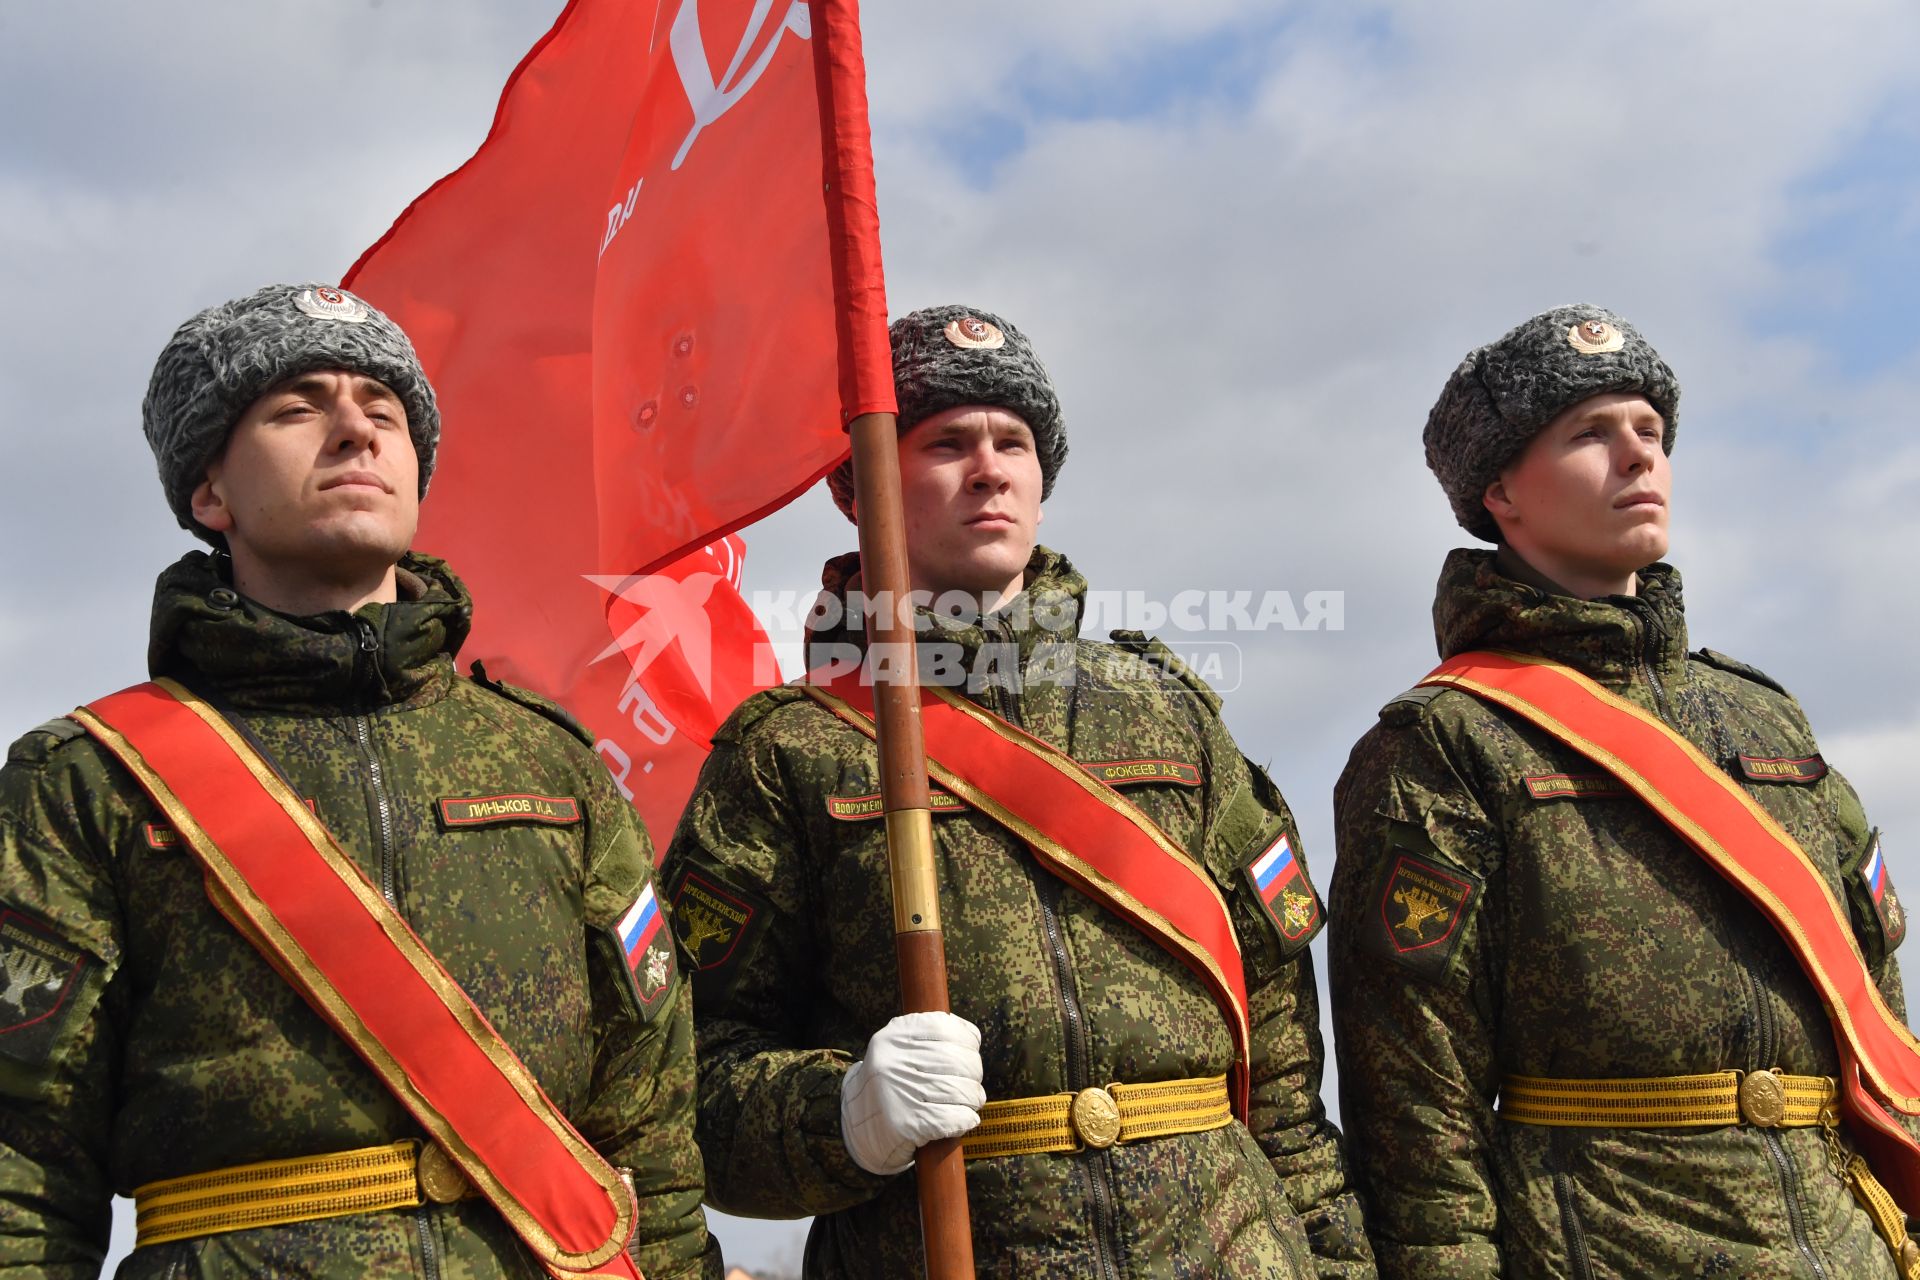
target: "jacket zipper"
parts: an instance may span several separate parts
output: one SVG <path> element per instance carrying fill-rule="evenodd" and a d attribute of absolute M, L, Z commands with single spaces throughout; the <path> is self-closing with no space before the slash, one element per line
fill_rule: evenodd
<path fill-rule="evenodd" d="M 1796 1246 L 1805 1258 L 1813 1275 L 1821 1280 L 1830 1280 L 1830 1273 L 1814 1249 L 1806 1228 L 1806 1211 L 1798 1186 L 1798 1169 L 1777 1130 L 1769 1128 L 1760 1131 L 1774 1165 L 1785 1199 L 1791 1232 Z"/>
<path fill-rule="evenodd" d="M 1571 1174 L 1561 1171 L 1553 1173 L 1554 1191 L 1567 1241 L 1570 1260 L 1576 1280 L 1594 1280 L 1594 1273 L 1583 1228 L 1573 1203 Z"/>
<path fill-rule="evenodd" d="M 1640 648 L 1640 668 L 1652 691 L 1656 712 L 1663 721 L 1678 731 L 1678 726 L 1674 722 L 1664 687 L 1657 673 L 1654 650 L 1661 632 L 1657 623 L 1649 614 L 1639 617 L 1642 640 Z"/>
<path fill-rule="evenodd" d="M 1060 993 L 1065 1029 L 1068 1088 L 1076 1093 L 1091 1084 L 1091 1051 L 1090 1036 L 1079 1000 L 1071 960 L 1064 942 L 1064 934 L 1056 906 L 1064 890 L 1057 880 L 1036 867 L 1034 873 L 1042 924 Z M 1100 1276 L 1109 1280 L 1119 1280 L 1118 1245 L 1113 1236 L 1116 1224 L 1109 1152 L 1088 1149 L 1083 1167 L 1088 1175 L 1094 1219 L 1093 1237 Z M 993 709 L 1012 724 L 1022 727 L 1017 700 L 998 684 L 990 687 Z"/>
<path fill-rule="evenodd" d="M 374 804 L 378 885 L 385 900 L 397 910 L 396 871 L 394 863 L 392 806 L 382 767 L 375 751 L 370 716 L 363 714 L 354 716 L 355 737 L 366 766 L 370 790 Z M 371 664 L 377 662 L 379 640 L 370 624 L 361 619 L 357 624 L 359 629 L 359 649 L 368 664 L 371 679 Z"/>
<path fill-rule="evenodd" d="M 1830 1272 L 1814 1248 L 1806 1227 L 1807 1215 L 1799 1184 L 1798 1168 L 1777 1129 L 1764 1128 L 1759 1131 L 1775 1170 L 1785 1203 L 1791 1234 L 1795 1245 L 1818 1280 L 1830 1280 Z M 1749 962 L 1743 956 L 1741 966 L 1755 1010 L 1755 1063 L 1761 1067 L 1771 1067 L 1777 1054 L 1777 1026 L 1764 988 Z"/>
<path fill-rule="evenodd" d="M 1074 986 L 1074 977 L 1070 958 L 1065 948 L 1063 932 L 1056 908 L 1056 896 L 1060 891 L 1058 884 L 1043 879 L 1036 882 L 1044 932 L 1060 989 L 1066 1032 L 1067 1075 L 1069 1087 L 1076 1091 L 1088 1086 L 1090 1074 L 1089 1068 L 1090 1046 L 1083 1015 Z"/>
<path fill-rule="evenodd" d="M 374 748 L 371 717 L 365 713 L 353 717 L 355 737 L 364 761 L 374 806 L 378 880 L 379 889 L 388 904 L 398 910 L 391 801 L 382 766 Z M 422 1280 L 440 1280 L 440 1269 L 432 1231 L 431 1206 L 423 1204 L 416 1209 L 414 1220 L 419 1247 Z M 357 620 L 358 646 L 366 682 L 370 686 L 377 678 L 379 639 L 371 625 L 363 619 Z"/>
<path fill-rule="evenodd" d="M 437 1256 L 437 1248 L 433 1239 L 430 1206 L 422 1205 L 417 1208 L 415 1218 L 420 1248 L 423 1280 L 439 1280 L 440 1272 Z"/>
<path fill-rule="evenodd" d="M 1075 981 L 1055 903 L 1064 888 L 1044 877 L 1036 881 L 1043 927 L 1061 995 L 1066 1032 L 1068 1089 L 1076 1093 L 1090 1084 L 1090 1039 L 1075 989 Z M 1088 1175 L 1094 1219 L 1093 1235 L 1100 1276 L 1118 1280 L 1118 1271 L 1113 1255 L 1118 1251 L 1112 1236 L 1115 1224 L 1113 1209 L 1114 1193 L 1110 1185 L 1110 1157 L 1106 1151 L 1089 1149 L 1084 1167 Z"/>
<path fill-rule="evenodd" d="M 1778 1132 L 1772 1129 L 1759 1130 L 1772 1162 L 1783 1195 L 1793 1241 L 1817 1280 L 1831 1280 L 1829 1270 L 1815 1250 L 1806 1228 L 1807 1214 L 1799 1186 L 1798 1169 Z M 1774 1018 L 1764 990 L 1747 956 L 1740 955 L 1739 965 L 1750 992 L 1755 1013 L 1756 1062 L 1762 1068 L 1771 1067 L 1777 1051 Z M 1638 614 L 1641 629 L 1640 668 L 1652 692 L 1657 715 L 1678 733 L 1681 729 L 1674 721 L 1664 686 L 1657 673 L 1654 651 L 1660 635 L 1659 625 L 1651 614 Z M 1736 941 L 1736 949 L 1745 951 Z"/>

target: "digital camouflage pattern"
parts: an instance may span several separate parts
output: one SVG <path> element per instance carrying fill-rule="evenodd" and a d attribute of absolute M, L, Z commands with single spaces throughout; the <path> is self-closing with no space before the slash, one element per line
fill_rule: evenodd
<path fill-rule="evenodd" d="M 402 561 L 400 602 L 296 620 L 238 597 L 198 552 L 162 574 L 156 596 L 149 666 L 218 701 L 248 729 L 524 1061 L 554 1103 L 613 1164 L 633 1170 L 640 1206 L 635 1255 L 650 1280 L 720 1275 L 699 1207 L 703 1173 L 692 1135 L 695 1084 L 689 994 L 664 953 L 631 978 L 610 930 L 652 876 L 647 838 L 590 747 L 549 703 L 457 676 L 452 658 L 467 633 L 472 604 L 444 564 L 418 556 Z M 46 1277 L 93 1276 L 108 1243 L 109 1196 L 158 1180 L 248 1162 L 336 1152 L 420 1136 L 418 1126 L 349 1047 L 209 904 L 198 867 L 127 772 L 65 718 L 18 740 L 0 777 L 0 1027 L 0 1218 L 0 1270 Z M 118 1274 L 131 1277 L 412 1275 L 447 1280 L 544 1274 L 491 1207 L 472 1201 L 208 1236 L 135 1250 Z M 442 809 L 442 801 L 531 794 L 553 800 L 541 820 L 528 820 L 511 805 Z"/>
<path fill-rule="evenodd" d="M 1461 691 L 1421 688 L 1390 703 L 1356 748 L 1335 792 L 1339 855 L 1330 891 L 1330 967 L 1344 1120 L 1382 1276 L 1424 1280 L 1476 1277 L 1808 1277 L 1861 1280 L 1895 1276 L 1890 1254 L 1834 1169 L 1820 1128 L 1574 1129 L 1507 1123 L 1494 1108 L 1502 1076 L 1648 1077 L 1767 1067 L 1805 1075 L 1836 1075 L 1835 1045 L 1820 1001 L 1783 941 L 1739 892 L 1597 766 L 1516 716 Z M 1641 572 L 1639 595 L 1583 602 L 1502 574 L 1492 552 L 1454 551 L 1441 576 L 1434 618 L 1442 657 L 1487 647 L 1552 657 L 1660 716 L 1731 773 L 1799 841 L 1850 913 L 1858 941 L 1892 1009 L 1905 1016 L 1894 950 L 1906 926 L 1889 886 L 1876 904 L 1862 875 L 1877 844 L 1853 789 L 1826 765 L 1797 703 L 1763 674 L 1706 650 L 1688 655 L 1679 574 L 1661 564 Z"/>
<path fill-rule="evenodd" d="M 1254 1051 L 1251 1125 L 1075 1153 L 971 1160 L 968 1181 L 978 1273 L 995 1277 L 1362 1277 L 1374 1274 L 1358 1211 L 1318 1095 L 1323 1063 L 1315 981 L 1304 946 L 1320 922 L 1317 897 L 1302 903 L 1313 918 L 1289 941 L 1259 903 L 1243 869 L 1295 825 L 1277 790 L 1232 744 L 1211 693 L 1140 636 L 1121 646 L 1075 640 L 1085 583 L 1065 559 L 1041 548 L 1029 564 L 1026 595 L 982 621 L 936 628 L 923 644 L 922 672 L 995 670 L 1001 680 L 968 696 L 1085 762 L 1164 761 L 1180 767 L 1109 770 L 1125 793 L 1206 864 L 1231 906 L 1251 992 Z M 877 1177 L 856 1167 L 841 1141 L 840 1081 L 873 1032 L 900 1011 L 884 833 L 877 815 L 877 758 L 871 741 L 792 687 L 753 697 L 723 726 L 662 869 L 695 992 L 701 1075 L 699 1131 L 714 1207 L 762 1217 L 817 1215 L 806 1253 L 806 1276 L 898 1278 L 922 1273 L 914 1176 Z M 1233 1062 L 1229 1029 L 1205 988 L 1145 934 L 1042 869 L 1023 843 L 977 813 L 937 802 L 933 819 L 952 1008 L 981 1029 L 986 1093 L 997 1100 L 1060 1093 L 1096 1084 L 1217 1076 Z M 829 564 L 827 586 L 841 592 L 856 559 Z"/>

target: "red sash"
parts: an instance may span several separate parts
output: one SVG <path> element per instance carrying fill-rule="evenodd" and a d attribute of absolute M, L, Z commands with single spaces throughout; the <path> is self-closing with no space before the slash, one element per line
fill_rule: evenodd
<path fill-rule="evenodd" d="M 1841 1093 L 1854 1136 L 1907 1212 L 1920 1212 L 1920 1145 L 1888 1117 L 1875 1098 L 1907 1114 L 1920 1114 L 1920 1043 L 1886 1005 L 1860 954 L 1843 909 L 1798 843 L 1747 791 L 1662 720 L 1562 664 L 1522 654 L 1483 651 L 1460 654 L 1442 663 L 1421 684 L 1455 687 L 1510 710 L 1598 763 L 1648 805 L 1718 872 L 1739 887 L 1777 929 L 1817 989 L 1832 1021 L 1841 1065 Z"/>
<path fill-rule="evenodd" d="M 177 683 L 165 680 L 129 688 L 76 711 L 73 717 L 129 769 L 203 865 L 213 903 L 363 1058 L 553 1274 L 639 1277 L 624 1248 L 637 1214 L 633 1196 L 612 1167 L 574 1130 L 470 999 L 286 784 L 218 712 Z"/>
<path fill-rule="evenodd" d="M 1235 1115 L 1245 1122 L 1248 1110 L 1251 1039 L 1243 963 L 1224 898 L 1209 873 L 1138 808 L 1064 752 L 941 688 L 924 686 L 921 711 L 928 772 L 942 786 L 1023 839 L 1047 869 L 1136 926 L 1198 976 L 1226 1017 L 1236 1049 L 1229 1090 Z M 857 669 L 802 687 L 838 717 L 873 738 L 872 696 Z"/>

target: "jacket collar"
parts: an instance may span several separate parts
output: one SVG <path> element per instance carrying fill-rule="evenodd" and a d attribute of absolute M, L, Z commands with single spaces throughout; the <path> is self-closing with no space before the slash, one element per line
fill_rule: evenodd
<path fill-rule="evenodd" d="M 921 645 L 941 645 L 971 668 L 984 646 L 1013 644 L 1023 665 L 1043 643 L 1073 642 L 1077 638 L 1088 584 L 1064 555 L 1038 545 L 1027 562 L 1023 592 L 982 617 L 976 609 L 942 607 L 953 602 L 937 600 L 916 605 L 913 616 Z M 865 617 L 849 601 L 863 592 L 859 556 L 856 551 L 829 560 L 822 570 L 822 591 L 808 625 L 807 663 L 813 669 L 866 648 Z"/>
<path fill-rule="evenodd" d="M 156 585 L 149 649 L 149 672 L 168 676 L 238 709 L 333 715 L 432 701 L 444 695 L 454 675 L 453 659 L 470 628 L 472 604 L 466 589 L 442 561 L 409 553 L 399 563 L 400 598 L 391 604 L 371 603 L 352 613 L 334 611 L 303 617 L 279 613 L 232 590 L 224 558 L 194 551 L 162 573 Z"/>
<path fill-rule="evenodd" d="M 1639 572 L 1637 594 L 1587 600 L 1554 591 L 1549 581 L 1519 565 L 1511 577 L 1496 551 L 1458 548 L 1448 555 L 1439 579 L 1433 613 L 1437 644 L 1442 659 L 1474 649 L 1506 649 L 1554 659 L 1618 690 L 1649 668 L 1667 681 L 1683 679 L 1687 642 L 1680 574 L 1670 566 L 1659 562 Z"/>

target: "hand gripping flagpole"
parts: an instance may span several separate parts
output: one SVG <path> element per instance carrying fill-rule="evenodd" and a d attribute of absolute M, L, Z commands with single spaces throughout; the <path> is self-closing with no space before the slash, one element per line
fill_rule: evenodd
<path fill-rule="evenodd" d="M 842 401 L 851 439 L 863 591 L 878 607 L 868 609 L 868 648 L 891 879 L 902 1012 L 949 1011 L 948 986 L 939 910 L 898 462 L 897 432 L 856 0 L 813 0 L 811 24 L 821 107 L 827 203 L 840 327 Z M 927 1280 L 970 1280 L 975 1275 L 962 1145 L 956 1138 L 923 1146 L 915 1155 Z"/>
<path fill-rule="evenodd" d="M 889 852 L 898 969 L 904 1012 L 949 1011 L 948 990 L 933 848 L 898 468 L 895 415 L 867 414 L 851 423 L 863 588 L 875 606 L 868 611 L 869 670 L 875 674 L 874 705 L 881 770 L 880 785 Z M 928 1280 L 954 1280 L 975 1275 L 961 1140 L 947 1139 L 921 1148 L 915 1156 Z"/>

